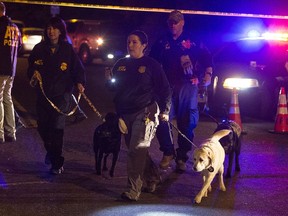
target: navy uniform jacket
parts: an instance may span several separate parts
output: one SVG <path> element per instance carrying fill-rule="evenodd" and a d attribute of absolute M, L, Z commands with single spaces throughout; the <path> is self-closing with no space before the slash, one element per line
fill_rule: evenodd
<path fill-rule="evenodd" d="M 157 100 L 161 113 L 169 114 L 171 103 L 171 89 L 168 82 L 167 78 L 161 66 L 158 62 L 148 56 L 144 56 L 138 59 L 129 58 L 125 58 L 121 59 L 114 65 L 113 70 L 113 77 L 116 81 L 114 83 L 110 83 L 116 91 L 115 93 L 114 102 L 116 106 L 116 111 L 120 114 L 131 114 L 137 112 L 156 101 Z"/>
<path fill-rule="evenodd" d="M 22 45 L 21 34 L 17 26 L 6 16 L 2 16 L 1 18 L 0 16 L 0 75 L 15 76 L 16 72 L 17 56 L 18 50 L 21 46 Z"/>
<path fill-rule="evenodd" d="M 73 91 L 74 84 L 81 83 L 84 87 L 86 79 L 85 74 L 85 70 L 80 61 L 78 57 L 74 51 L 72 45 L 65 41 L 59 43 L 59 47 L 53 55 L 51 53 L 50 44 L 43 41 L 36 45 L 33 49 L 30 55 L 28 60 L 29 64 L 28 71 L 28 76 L 30 80 L 33 75 L 35 70 L 39 71 L 42 77 L 43 82 L 43 86 L 45 93 L 50 100 L 54 97 L 61 96 L 68 93 L 71 97 L 72 90 Z"/>
<path fill-rule="evenodd" d="M 165 72 L 169 81 L 171 86 L 180 85 L 184 82 L 190 82 L 186 78 L 184 74 L 183 69 L 181 65 L 181 56 L 189 55 L 193 66 L 193 76 L 198 78 L 200 82 L 204 75 L 206 67 L 212 67 L 212 57 L 210 53 L 206 48 L 196 44 L 189 33 L 184 31 L 176 40 L 173 39 L 171 34 L 168 34 L 164 37 L 160 39 L 153 45 L 151 49 L 150 56 L 155 59 L 162 64 Z"/>

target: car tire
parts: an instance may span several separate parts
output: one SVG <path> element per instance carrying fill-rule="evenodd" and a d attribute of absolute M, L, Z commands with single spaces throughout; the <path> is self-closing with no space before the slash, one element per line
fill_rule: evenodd
<path fill-rule="evenodd" d="M 86 46 L 81 46 L 81 47 L 78 54 L 80 59 L 81 60 L 83 64 L 90 64 L 92 60 L 90 51 L 88 47 Z"/>

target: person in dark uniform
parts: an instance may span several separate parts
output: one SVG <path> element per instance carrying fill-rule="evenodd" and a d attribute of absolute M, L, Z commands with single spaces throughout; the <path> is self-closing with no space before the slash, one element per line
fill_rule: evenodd
<path fill-rule="evenodd" d="M 173 92 L 171 110 L 169 115 L 169 119 L 176 118 L 178 129 L 188 138 L 193 141 L 194 134 L 193 132 L 197 125 L 199 120 L 198 103 L 198 85 L 207 86 L 211 83 L 212 69 L 212 57 L 206 48 L 195 43 L 190 32 L 184 31 L 183 28 L 185 23 L 183 14 L 180 11 L 174 10 L 169 15 L 167 22 L 169 29 L 169 33 L 155 43 L 151 49 L 150 56 L 154 58 L 161 63 L 167 76 Z M 160 149 L 163 153 L 163 158 L 160 164 L 161 168 L 166 169 L 174 158 L 175 154 L 171 129 L 167 121 L 161 121 L 156 133 L 160 145 Z M 188 158 L 187 152 L 191 150 L 192 144 L 183 137 L 179 135 L 178 138 L 178 148 L 176 151 L 176 162 L 178 171 L 182 172 L 186 170 L 186 162 Z"/>
<path fill-rule="evenodd" d="M 154 137 L 156 128 L 158 124 L 158 116 L 159 112 L 168 116 L 171 103 L 171 90 L 166 76 L 160 64 L 151 58 L 143 54 L 148 44 L 148 40 L 147 35 L 143 32 L 138 30 L 129 34 L 127 41 L 127 49 L 131 58 L 122 58 L 113 66 L 112 75 L 107 72 L 106 77 L 109 81 L 108 86 L 115 91 L 114 102 L 117 114 L 123 119 L 127 128 L 127 132 L 125 139 L 128 150 L 127 168 L 128 176 L 128 190 L 121 195 L 122 199 L 127 200 L 138 201 L 141 192 L 143 184 L 146 183 L 148 192 L 154 192 L 157 184 L 160 183 L 160 177 L 157 166 L 153 162 L 148 151 L 152 138 Z"/>
<path fill-rule="evenodd" d="M 20 32 L 18 28 L 11 20 L 6 14 L 6 8 L 3 2 L 0 2 L 0 143 L 16 141 L 15 111 L 14 108 L 11 93 L 16 72 L 17 58 L 18 51 L 22 44 L 21 36 Z"/>
<path fill-rule="evenodd" d="M 34 80 L 38 77 L 36 86 L 37 92 L 37 101 L 36 106 L 38 117 L 38 131 L 44 143 L 44 146 L 47 152 L 45 160 L 45 163 L 50 164 L 51 162 L 51 168 L 50 172 L 53 174 L 61 174 L 64 170 L 63 166 L 64 162 L 64 157 L 62 156 L 63 140 L 66 114 L 71 110 L 69 110 L 73 88 L 76 87 L 80 93 L 84 92 L 85 79 L 85 70 L 74 50 L 71 44 L 67 41 L 66 30 L 66 26 L 64 21 L 58 17 L 54 17 L 49 20 L 44 32 L 44 41 L 41 42 L 34 47 L 29 57 L 28 62 L 29 64 L 27 73 L 30 80 L 31 85 L 35 85 Z M 42 81 L 42 89 L 41 86 L 40 77 Z"/>

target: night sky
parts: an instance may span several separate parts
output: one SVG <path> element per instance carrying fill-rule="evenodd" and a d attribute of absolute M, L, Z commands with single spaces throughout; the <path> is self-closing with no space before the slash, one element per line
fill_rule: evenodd
<path fill-rule="evenodd" d="M 67 0 L 57 1 L 58 2 L 70 2 L 86 4 L 103 5 L 112 5 L 138 7 L 189 10 L 209 11 L 233 13 L 256 14 L 279 15 L 288 16 L 288 0 L 210 0 L 99 0 L 75 0 L 71 1 Z M 104 20 L 108 19 L 112 20 L 123 21 L 123 28 L 127 28 L 127 31 L 138 28 L 144 30 L 149 34 L 151 32 L 150 38 L 157 38 L 165 29 L 167 13 L 157 13 L 141 12 L 95 9 L 71 7 L 60 7 L 60 16 L 64 19 L 78 18 Z M 197 32 L 198 35 L 213 45 L 219 42 L 219 38 L 225 40 L 231 37 L 238 37 L 242 30 L 241 28 L 247 24 L 256 25 L 260 24 L 264 26 L 276 25 L 288 27 L 288 20 L 270 19 L 246 18 L 240 17 L 196 15 L 185 15 L 186 26 L 189 30 Z M 23 20 L 27 26 L 43 27 L 51 15 L 49 6 L 43 5 L 33 5 L 17 3 L 8 3 L 4 1 L 7 7 L 7 15 L 15 19 Z M 51 0 L 45 2 L 54 2 Z"/>

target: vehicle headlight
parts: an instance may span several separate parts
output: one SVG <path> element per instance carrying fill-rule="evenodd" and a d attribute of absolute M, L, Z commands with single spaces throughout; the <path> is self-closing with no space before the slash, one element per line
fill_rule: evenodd
<path fill-rule="evenodd" d="M 235 88 L 239 90 L 244 89 L 255 87 L 259 87 L 259 83 L 257 79 L 245 78 L 228 78 L 224 80 L 223 87 L 227 89 L 231 89 Z"/>
<path fill-rule="evenodd" d="M 22 40 L 23 43 L 27 43 L 28 41 L 28 37 L 25 35 L 23 35 Z"/>
<path fill-rule="evenodd" d="M 98 45 L 102 45 L 104 42 L 105 41 L 101 38 L 98 38 L 96 41 Z"/>
<path fill-rule="evenodd" d="M 107 55 L 108 60 L 109 59 L 113 59 L 114 57 L 114 55 L 110 53 L 110 54 Z"/>

